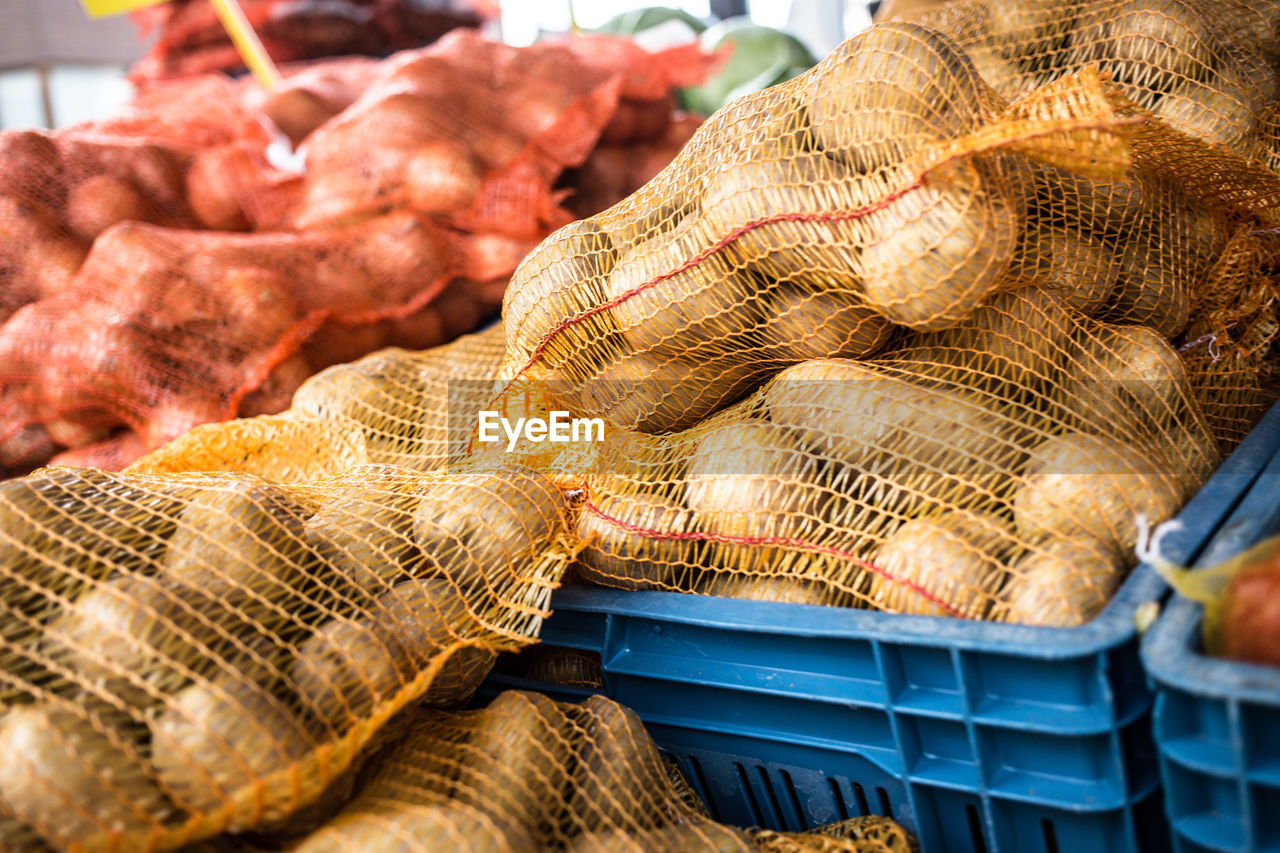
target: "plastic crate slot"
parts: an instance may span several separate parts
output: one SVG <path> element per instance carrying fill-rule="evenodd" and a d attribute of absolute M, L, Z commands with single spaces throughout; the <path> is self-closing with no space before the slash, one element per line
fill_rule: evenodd
<path fill-rule="evenodd" d="M 875 789 L 881 808 L 880 815 L 887 817 L 892 817 L 893 815 L 891 802 L 887 791 L 882 787 L 877 786 Z"/>
<path fill-rule="evenodd" d="M 780 769 L 779 774 L 793 810 L 793 813 L 798 816 L 799 824 L 796 829 L 802 831 L 808 828 L 805 824 L 805 812 L 801 806 L 797 790 L 793 780 L 789 772 L 785 770 Z"/>
<path fill-rule="evenodd" d="M 850 816 L 844 797 L 841 792 L 839 782 L 834 778 L 828 778 L 827 781 L 832 793 L 833 800 L 835 804 L 839 821 L 849 820 Z"/>
<path fill-rule="evenodd" d="M 715 800 L 711 795 L 711 789 L 700 762 L 694 755 L 690 754 L 686 758 L 700 794 L 710 813 L 712 818 L 719 822 L 723 822 Z"/>
<path fill-rule="evenodd" d="M 787 821 L 783 812 L 771 779 L 767 770 L 764 766 L 757 765 L 756 769 L 761 781 L 761 785 L 764 792 L 768 798 L 769 803 L 772 807 L 773 811 L 784 830 L 791 829 L 786 825 Z M 803 827 L 795 827 L 800 830 Z"/>
<path fill-rule="evenodd" d="M 749 776 L 743 764 L 739 762 L 732 762 L 739 779 L 740 787 L 747 799 L 749 808 L 753 818 L 759 825 L 764 826 L 768 825 L 753 787 L 750 782 Z"/>
<path fill-rule="evenodd" d="M 981 818 L 976 807 L 972 804 L 965 804 L 965 810 L 974 853 L 987 853 L 987 847 L 983 831 Z"/>
<path fill-rule="evenodd" d="M 1041 823 L 1041 827 L 1044 839 L 1046 853 L 1060 853 L 1055 826 L 1053 822 L 1047 818 L 1042 818 Z"/>
<path fill-rule="evenodd" d="M 865 817 L 871 814 L 867 798 L 864 789 L 857 781 L 852 783 L 860 815 Z"/>

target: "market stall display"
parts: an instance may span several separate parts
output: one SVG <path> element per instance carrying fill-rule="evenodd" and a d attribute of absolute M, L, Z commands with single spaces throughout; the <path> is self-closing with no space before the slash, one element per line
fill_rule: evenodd
<path fill-rule="evenodd" d="M 1131 643 L 1137 592 L 1106 626 L 1087 625 L 1121 585 L 1145 526 L 1169 518 L 1203 485 L 1270 403 L 1279 179 L 1248 147 L 1206 139 L 1164 120 L 1118 81 L 1136 64 L 1202 83 L 1268 60 L 1272 18 L 1246 31 L 1196 17 L 1198 42 L 1155 36 L 1126 55 L 1095 24 L 1122 4 L 1102 0 L 1015 29 L 1013 54 L 1046 79 L 1016 100 L 989 86 L 973 54 L 944 27 L 889 21 L 854 37 L 806 75 L 735 102 L 700 127 L 679 156 L 649 183 L 605 212 L 563 226 L 518 262 L 499 328 L 422 354 L 384 352 L 311 378 L 285 414 L 203 426 L 118 473 L 55 467 L 0 485 L 2 736 L 25 757 L 0 781 L 0 803 L 49 844 L 170 848 L 216 834 L 297 826 L 353 767 L 365 780 L 396 764 L 391 744 L 411 703 L 459 704 L 474 690 L 496 655 L 535 641 L 554 586 L 576 577 L 627 590 L 644 588 L 881 610 L 872 642 L 851 628 L 840 666 L 862 664 L 875 675 L 814 674 L 859 686 L 888 804 L 906 776 L 980 834 L 985 823 L 1014 823 L 1007 803 L 1037 800 L 1015 828 L 1069 826 L 1083 845 L 1114 831 L 1126 846 L 1154 788 L 1128 779 L 1124 755 L 1140 748 L 1141 702 L 1119 688 L 1138 677 L 1099 635 Z M 368 229 L 399 222 L 377 246 L 420 245 L 444 225 L 402 198 L 468 198 L 459 222 L 492 222 L 499 238 L 532 241 L 557 200 L 545 181 L 493 208 L 473 181 L 422 186 L 402 141 L 421 123 L 406 117 L 426 61 L 460 50 L 465 39 L 398 63 L 309 139 L 327 168 L 307 175 L 283 210 L 292 223 L 351 238 L 351 253 L 373 246 Z M 651 745 L 622 762 L 644 770 L 637 796 L 618 797 L 600 782 L 618 754 L 567 760 L 547 749 L 504 749 L 513 766 L 590 804 L 595 821 L 563 837 L 565 823 L 533 816 L 554 798 L 506 785 L 498 819 L 477 806 L 493 802 L 464 761 L 414 764 L 453 783 L 449 812 L 358 805 L 328 828 L 358 846 L 365 832 L 465 832 L 475 845 L 530 834 L 599 847 L 634 840 L 590 838 L 599 827 L 680 835 L 689 825 L 737 844 L 737 833 L 674 815 Z M 1044 704 L 1013 696 L 1031 663 L 961 632 L 1083 625 L 1058 692 L 1070 737 L 1035 720 Z M 602 439 L 484 441 L 480 410 L 527 421 L 557 411 L 600 422 Z M 387 157 L 354 157 L 352 126 L 376 115 Z M 1045 794 L 1037 764 L 1046 753 L 1076 774 Z M 1103 828 L 1079 814 L 1079 788 L 1097 784 Z M 258 252 L 269 271 L 272 234 L 226 237 Z M 639 739 L 639 723 L 603 700 L 590 704 Z M 525 91 L 521 121 L 543 125 L 545 105 Z M 51 802 L 87 804 L 70 824 L 51 818 Z M 41 772 L 45 759 L 76 753 L 74 773 Z M 246 720 L 261 728 L 271 751 L 244 748 Z M 522 151 L 548 154 L 569 139 L 560 130 Z M 661 624 L 631 638 L 657 656 Z M 599 90 L 584 91 L 580 115 L 590 115 Z"/>
<path fill-rule="evenodd" d="M 49 460 L 117 468 L 201 423 L 281 410 L 307 375 L 388 345 L 423 349 L 470 331 L 497 311 L 506 282 L 521 257 L 552 229 L 572 219 L 566 197 L 578 212 L 592 212 L 628 194 L 667 161 L 698 120 L 674 116 L 669 91 L 679 82 L 701 79 L 711 59 L 693 45 L 653 55 L 620 38 L 583 37 L 516 50 L 464 31 L 426 49 L 376 62 L 347 58 L 300 69 L 269 95 L 252 82 L 208 77 L 151 90 L 114 118 L 53 133 L 11 132 L 0 135 L 0 225 L 5 234 L 0 312 L 0 471 L 26 471 Z M 640 168 L 602 176 L 585 166 L 602 137 L 617 155 L 634 159 Z M 306 161 L 292 159 L 279 131 L 293 134 Z"/>
<path fill-rule="evenodd" d="M 485 0 L 319 0 L 239 0 L 246 17 L 260 37 L 271 58 L 277 62 L 358 54 L 382 56 L 391 52 L 430 44 L 455 28 L 475 28 L 498 16 L 497 3 Z M 132 67 L 129 77 L 140 86 L 180 76 L 219 71 L 226 72 L 244 71 L 244 61 L 228 37 L 211 4 L 205 0 L 176 0 L 136 11 L 132 16 L 142 38 L 154 39 L 147 54 Z"/>

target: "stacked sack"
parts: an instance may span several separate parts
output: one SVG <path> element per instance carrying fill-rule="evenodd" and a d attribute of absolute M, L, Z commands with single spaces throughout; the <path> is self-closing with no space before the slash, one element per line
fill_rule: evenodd
<path fill-rule="evenodd" d="M 1152 524 L 1172 516 L 1264 409 L 1275 332 L 1273 255 L 1268 242 L 1278 177 L 1242 150 L 1162 118 L 1132 87 L 1148 65 L 1183 74 L 1182 56 L 1160 54 L 1164 30 L 1115 40 L 1091 23 L 1120 15 L 1121 5 L 1096 1 L 1073 10 L 1045 6 L 1035 27 L 1016 16 L 945 7 L 942 20 L 1002 20 L 1013 28 L 1003 42 L 1023 65 L 1050 68 L 1025 95 L 1010 102 L 988 84 L 969 50 L 939 29 L 912 22 L 883 23 L 853 38 L 805 76 L 735 103 L 711 118 L 659 178 L 618 206 L 560 230 L 524 261 L 505 297 L 508 394 L 542 394 L 546 406 L 605 421 L 610 435 L 584 457 L 578 576 L 596 583 L 1059 625 L 1085 622 L 1104 605 L 1132 563 L 1140 516 Z M 1204 49 L 1219 80 L 1271 67 L 1267 33 L 1206 26 Z M 1054 67 L 1051 58 L 1069 54 L 1095 60 Z"/>
<path fill-rule="evenodd" d="M 321 57 L 361 54 L 376 56 L 429 44 L 455 28 L 480 26 L 498 16 L 497 4 L 487 0 L 381 0 L 242 0 L 242 11 L 274 61 L 281 62 Z M 143 38 L 155 37 L 148 52 L 130 70 L 130 80 L 139 85 L 199 73 L 245 71 L 243 58 L 232 42 L 209 0 L 176 0 L 136 11 L 131 15 Z"/>
<path fill-rule="evenodd" d="M 427 353 L 384 352 L 314 377 L 285 414 L 204 426 L 117 475 L 85 469 L 50 469 L 0 485 L 1 744 L 14 759 L 0 780 L 0 812 L 55 847 L 169 849 L 213 835 L 251 830 L 297 834 L 355 796 L 315 844 L 361 846 L 370 827 L 386 838 L 524 839 L 566 847 L 643 849 L 692 832 L 730 846 L 747 842 L 675 806 L 652 761 L 634 754 L 623 763 L 646 782 L 626 793 L 599 783 L 614 765 L 591 731 L 632 731 L 614 706 L 572 710 L 509 698 L 488 736 L 464 720 L 429 729 L 420 782 L 396 777 L 416 734 L 405 708 L 464 702 L 495 652 L 527 646 L 570 567 L 579 580 L 631 587 L 878 608 L 889 612 L 1074 625 L 1105 604 L 1129 564 L 1140 526 L 1172 516 L 1268 402 L 1275 305 L 1274 227 L 1280 177 L 1243 152 L 1186 134 L 1152 117 L 1111 75 L 1090 64 L 1046 82 L 1011 102 L 989 87 L 956 41 L 918 22 L 889 22 L 851 39 L 816 68 L 789 83 L 730 104 L 652 182 L 605 213 L 564 226 L 519 265 L 504 304 L 505 322 L 488 332 Z M 507 451 L 473 441 L 478 411 L 567 412 L 607 426 L 603 441 L 553 447 L 528 440 Z M 481 770 L 500 731 L 503 767 L 536 766 L 527 784 Z M 555 731 L 522 752 L 517 716 Z M 1079 47 L 1091 29 L 1072 24 L 1066 41 Z M 598 742 L 585 753 L 574 726 Z"/>
<path fill-rule="evenodd" d="M 703 76 L 711 59 L 691 45 L 652 55 L 626 40 L 601 36 L 513 49 L 464 30 L 427 49 L 405 52 L 380 62 L 348 58 L 301 69 L 270 94 L 251 83 L 210 77 L 150 89 L 118 117 L 53 133 L 6 132 L 0 140 L 0 348 L 0 472 L 29 470 L 68 449 L 57 461 L 116 469 L 200 423 L 281 411 L 307 375 L 385 346 L 429 347 L 470 331 L 496 311 L 510 274 L 529 248 L 572 216 L 561 203 L 578 189 L 564 170 L 582 165 L 602 138 L 634 155 L 667 156 L 692 123 L 673 120 L 672 87 Z M 581 195 L 597 205 L 611 203 L 637 184 L 600 186 L 584 175 Z"/>

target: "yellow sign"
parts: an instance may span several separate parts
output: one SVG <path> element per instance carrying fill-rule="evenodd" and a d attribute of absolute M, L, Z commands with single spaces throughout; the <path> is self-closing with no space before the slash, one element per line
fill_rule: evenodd
<path fill-rule="evenodd" d="M 91 17 L 98 18 L 116 15 L 160 4 L 169 0 L 79 0 Z"/>

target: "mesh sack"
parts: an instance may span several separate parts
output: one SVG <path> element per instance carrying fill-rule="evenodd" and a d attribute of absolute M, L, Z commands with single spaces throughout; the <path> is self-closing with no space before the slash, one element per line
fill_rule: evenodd
<path fill-rule="evenodd" d="M 246 0 L 242 5 L 246 16 L 275 62 L 356 54 L 384 55 L 391 51 L 428 44 L 454 28 L 478 26 L 498 13 L 496 5 L 485 2 L 377 2 L 373 0 L 341 0 L 332 3 L 309 0 Z M 137 84 L 200 73 L 220 71 L 244 72 L 244 60 L 231 42 L 212 5 L 203 0 L 183 0 L 134 12 L 133 19 L 143 35 L 156 35 L 149 52 L 131 68 L 129 78 Z"/>
<path fill-rule="evenodd" d="M 422 712 L 410 724 L 410 732 L 375 764 L 354 799 L 333 819 L 295 846 L 299 850 L 435 849 L 617 851 L 706 849 L 745 851 L 908 851 L 907 834 L 884 818 L 872 838 L 847 829 L 842 841 L 822 828 L 811 833 L 784 833 L 739 829 L 718 824 L 687 802 L 688 785 L 673 778 L 637 717 L 630 710 L 599 696 L 575 705 L 554 702 L 539 694 L 510 691 L 497 696 L 485 709 L 460 713 Z"/>
<path fill-rule="evenodd" d="M 569 554 L 563 501 L 558 491 L 538 473 L 515 466 L 428 473 L 361 463 L 336 476 L 288 485 L 241 473 L 114 474 L 86 469 L 49 469 L 0 486 L 0 606 L 4 611 L 0 732 L 14 771 L 0 782 L 0 798 L 13 818 L 56 849 L 168 849 L 225 831 L 296 831 L 299 822 L 332 810 L 351 767 L 389 736 L 388 721 L 410 703 L 464 704 L 499 652 L 517 649 L 534 638 Z"/>
<path fill-rule="evenodd" d="M 292 407 L 282 414 L 199 426 L 164 447 L 137 460 L 128 470 L 135 473 L 175 473 L 201 471 L 243 472 L 285 482 L 314 481 L 361 463 L 385 464 L 429 472 L 464 462 L 467 430 L 500 386 L 497 377 L 504 353 L 502 325 L 498 324 L 478 334 L 464 336 L 450 344 L 420 352 L 386 349 L 349 364 L 334 366 L 308 379 L 294 395 Z"/>
<path fill-rule="evenodd" d="M 570 216 L 559 204 L 574 182 L 553 190 L 565 167 L 579 165 L 606 130 L 621 144 L 654 145 L 671 124 L 670 88 L 704 74 L 710 60 L 694 45 L 652 55 L 621 39 L 597 38 L 516 49 L 465 34 L 379 62 L 347 59 L 291 70 L 288 84 L 267 95 L 253 83 L 204 78 L 149 88 L 118 117 L 52 134 L 6 133 L 0 181 L 0 227 L 9 238 L 1 251 L 0 344 L 0 470 L 22 472 L 68 448 L 60 463 L 118 466 L 203 422 L 281 410 L 307 375 L 389 345 L 418 349 L 439 344 L 472 330 L 495 312 L 510 273 L 535 242 Z M 274 166 L 271 158 L 281 127 L 305 143 L 306 163 L 302 175 Z"/>
<path fill-rule="evenodd" d="M 458 227 L 523 238 L 544 236 L 548 227 L 569 221 L 549 188 L 565 167 L 580 165 L 603 134 L 617 143 L 660 136 L 671 121 L 671 88 L 705 76 L 712 60 L 692 45 L 651 54 L 624 39 L 600 36 L 574 38 L 515 48 L 486 40 L 473 33 L 459 31 L 429 49 L 403 52 L 388 60 L 360 98 L 343 115 L 307 139 L 308 170 L 300 203 L 291 220 L 298 228 L 337 222 L 368 211 L 406 204 L 426 213 L 447 212 Z M 635 120 L 638 107 L 647 107 L 646 123 Z M 371 137 L 379 139 L 375 149 L 363 143 Z M 525 246 L 514 259 L 518 261 L 532 246 Z"/>
<path fill-rule="evenodd" d="M 986 84 L 966 52 L 939 30 L 904 22 L 878 25 L 849 41 L 806 76 L 731 104 L 703 126 L 683 153 L 648 186 L 612 209 L 557 232 L 523 262 L 505 298 L 509 390 L 611 425 L 612 436 L 583 454 L 574 476 L 584 483 L 577 576 L 590 582 L 1044 624 L 1079 624 L 1101 609 L 1133 560 L 1137 516 L 1154 523 L 1173 514 L 1265 407 L 1276 316 L 1267 236 L 1278 178 L 1244 153 L 1168 126 L 1092 64 L 1052 76 L 1011 104 Z"/>
<path fill-rule="evenodd" d="M 1138 3 L 1094 2 L 1055 3 L 1036 0 L 971 0 L 896 13 L 896 19 L 922 22 L 945 32 L 970 54 L 987 83 L 1006 96 L 1017 95 L 1092 63 L 1112 75 L 1130 98 L 1172 128 L 1248 155 L 1258 156 L 1265 131 L 1262 117 L 1278 94 L 1275 62 L 1280 56 L 1280 33 L 1273 3 L 1241 0 L 1210 6 L 1185 0 L 1144 0 Z"/>
<path fill-rule="evenodd" d="M 302 236 L 211 234 L 132 223 L 120 224 L 98 239 L 75 279 L 58 294 L 25 307 L 0 330 L 0 378 L 8 405 L 31 409 L 58 443 L 71 447 L 87 444 L 124 424 L 152 449 L 199 423 L 285 408 L 293 391 L 314 369 L 346 356 L 351 341 L 317 334 L 326 323 L 374 328 L 379 321 L 410 315 L 435 297 L 453 277 L 451 235 L 427 220 L 405 213 L 370 220 L 335 232 Z M 7 411 L 4 423 L 10 428 L 17 419 Z"/>

